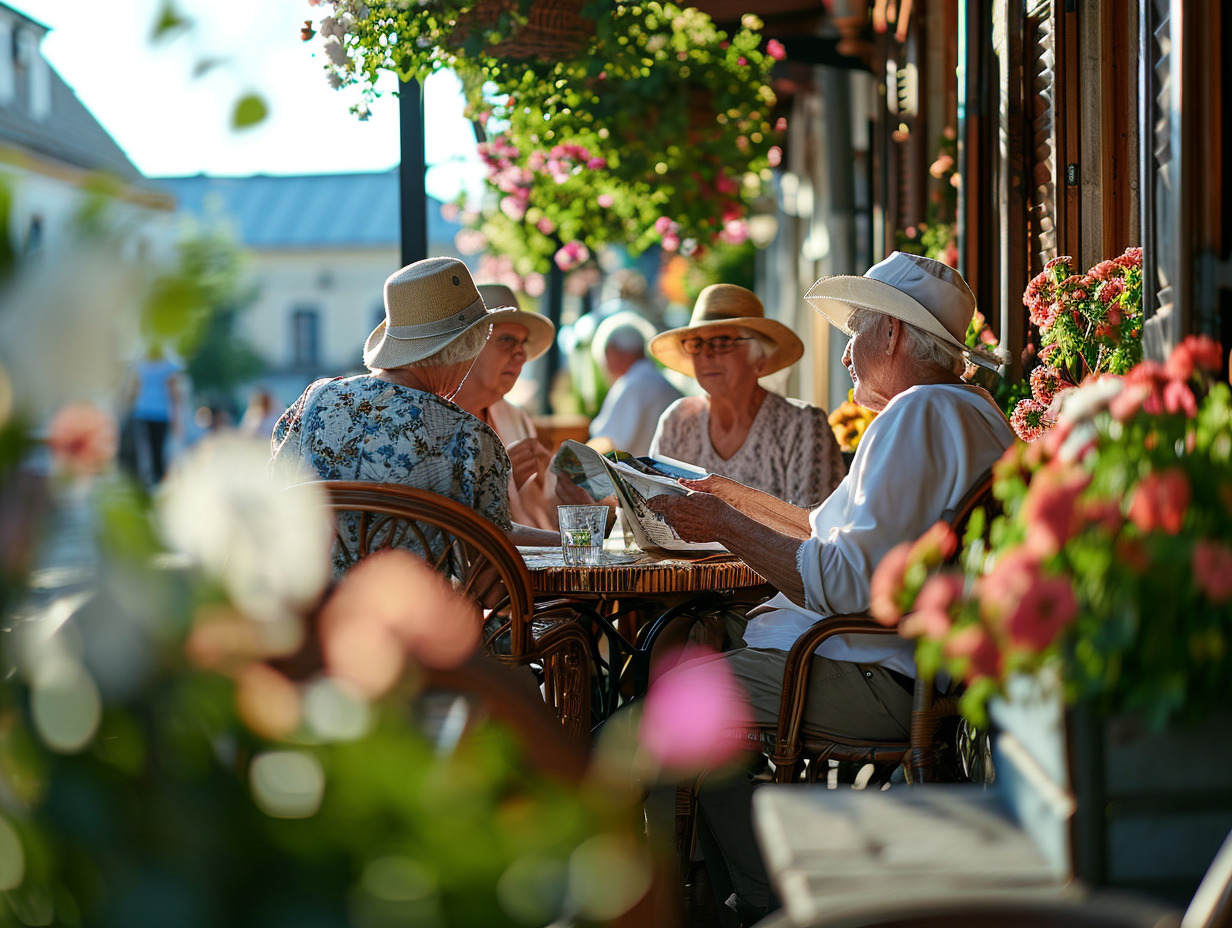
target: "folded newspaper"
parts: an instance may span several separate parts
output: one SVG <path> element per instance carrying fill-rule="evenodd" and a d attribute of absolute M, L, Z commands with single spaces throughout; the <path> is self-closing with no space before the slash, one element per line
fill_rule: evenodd
<path fill-rule="evenodd" d="M 725 547 L 717 542 L 698 543 L 683 541 L 663 519 L 646 505 L 646 500 L 659 495 L 684 495 L 689 491 L 678 483 L 679 478 L 699 479 L 709 474 L 691 465 L 668 458 L 637 458 L 625 452 L 615 451 L 606 456 L 579 442 L 569 440 L 564 442 L 553 459 L 551 467 L 554 471 L 567 477 L 597 500 L 614 494 L 620 506 L 630 517 L 630 527 L 637 543 L 643 549 L 660 549 L 672 551 L 726 551 Z"/>

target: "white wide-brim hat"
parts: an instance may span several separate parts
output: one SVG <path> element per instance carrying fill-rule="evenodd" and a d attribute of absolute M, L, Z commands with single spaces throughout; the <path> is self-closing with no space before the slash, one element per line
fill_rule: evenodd
<path fill-rule="evenodd" d="M 363 356 L 364 363 L 371 369 L 392 369 L 413 364 L 437 353 L 473 327 L 503 321 L 517 312 L 513 309 L 488 310 L 477 290 L 465 264 L 457 258 L 439 257 L 421 260 L 403 268 L 388 277 L 384 284 L 385 318 L 366 339 Z"/>
<path fill-rule="evenodd" d="M 555 340 L 556 328 L 552 321 L 542 314 L 521 310 L 515 293 L 508 286 L 501 284 L 480 284 L 477 290 L 490 311 L 512 309 L 513 312 L 501 318 L 500 323 L 510 323 L 524 326 L 528 333 L 526 347 L 527 361 L 532 361 L 545 353 Z"/>
<path fill-rule="evenodd" d="M 976 308 L 975 297 L 958 271 L 941 262 L 923 256 L 896 251 L 860 276 L 832 276 L 819 279 L 805 295 L 805 300 L 837 327 L 850 335 L 849 318 L 855 309 L 866 309 L 892 316 L 917 327 L 965 351 L 965 335 Z"/>
<path fill-rule="evenodd" d="M 694 358 L 684 351 L 681 340 L 696 335 L 704 336 L 705 328 L 717 326 L 735 326 L 755 332 L 774 343 L 775 348 L 767 357 L 761 376 L 769 375 L 792 365 L 802 357 L 804 350 L 803 342 L 790 328 L 775 320 L 766 318 L 763 304 L 752 291 L 737 285 L 720 283 L 708 286 L 699 294 L 694 306 L 689 325 L 665 331 L 651 340 L 649 348 L 652 354 L 669 369 L 695 377 Z"/>

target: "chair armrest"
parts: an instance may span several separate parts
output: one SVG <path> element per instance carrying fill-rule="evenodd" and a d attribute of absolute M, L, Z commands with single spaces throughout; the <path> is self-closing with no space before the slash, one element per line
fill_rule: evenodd
<path fill-rule="evenodd" d="M 812 660 L 816 650 L 823 642 L 836 635 L 856 633 L 865 634 L 898 635 L 897 628 L 883 625 L 868 616 L 858 615 L 837 615 L 818 620 L 794 642 L 785 665 L 774 755 L 775 762 L 793 763 L 798 760 L 801 749 L 800 737 Z"/>

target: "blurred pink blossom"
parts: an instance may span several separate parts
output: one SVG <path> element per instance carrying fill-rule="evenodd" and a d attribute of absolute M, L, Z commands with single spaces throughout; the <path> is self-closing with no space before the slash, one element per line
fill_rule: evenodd
<path fill-rule="evenodd" d="M 723 657 L 699 646 L 688 646 L 674 667 L 661 674 L 652 684 L 646 696 L 638 734 L 642 747 L 664 768 L 698 770 L 727 760 L 745 747 L 744 735 L 752 720 L 746 696 Z"/>
<path fill-rule="evenodd" d="M 965 658 L 969 661 L 963 676 L 969 682 L 979 677 L 996 677 L 1000 675 L 1001 655 L 994 640 L 982 626 L 972 625 L 961 629 L 946 641 L 944 648 L 945 655 L 952 658 Z"/>
<path fill-rule="evenodd" d="M 1178 467 L 1171 467 L 1164 470 L 1150 473 L 1140 481 L 1134 492 L 1129 512 L 1129 519 L 1144 533 L 1159 529 L 1171 535 L 1180 534 L 1189 506 L 1192 493 L 1189 479 L 1184 470 Z"/>
<path fill-rule="evenodd" d="M 939 640 L 943 640 L 948 634 L 952 627 L 952 619 L 948 611 L 932 608 L 927 609 L 917 609 L 903 619 L 899 628 L 899 633 L 905 638 L 916 638 L 925 637 Z"/>
<path fill-rule="evenodd" d="M 1050 467 L 1038 471 L 1031 482 L 1023 504 L 1021 518 L 1028 527 L 1027 547 L 1044 557 L 1057 553 L 1079 528 L 1080 508 L 1077 500 L 1090 481 L 1090 475 L 1078 469 L 1060 470 Z"/>
<path fill-rule="evenodd" d="M 726 244 L 738 245 L 743 243 L 747 240 L 749 235 L 747 223 L 740 219 L 735 219 L 725 223 L 720 237 Z"/>
<path fill-rule="evenodd" d="M 536 272 L 532 272 L 525 277 L 522 289 L 528 296 L 535 297 L 541 296 L 545 290 L 545 279 L 543 275 Z"/>
<path fill-rule="evenodd" d="M 782 43 L 776 39 L 769 39 L 766 45 L 766 54 L 776 61 L 783 61 L 786 57 L 786 50 Z"/>
<path fill-rule="evenodd" d="M 1185 337 L 1173 350 L 1165 366 L 1167 373 L 1178 380 L 1187 381 L 1192 377 L 1196 368 L 1211 373 L 1217 373 L 1222 365 L 1222 350 L 1218 342 L 1206 336 L 1190 336 Z"/>
<path fill-rule="evenodd" d="M 565 243 L 556 253 L 554 257 L 555 262 L 562 271 L 570 271 L 588 259 L 590 255 L 585 245 L 576 240 Z"/>
<path fill-rule="evenodd" d="M 604 193 L 599 195 L 596 200 L 597 205 L 604 209 L 611 207 L 615 201 L 611 194 Z"/>
<path fill-rule="evenodd" d="M 401 674 L 407 652 L 426 666 L 444 668 L 458 666 L 474 652 L 479 643 L 481 618 L 478 605 L 410 551 L 387 549 L 368 555 L 348 571 L 320 612 L 320 637 L 326 663 L 332 673 L 352 683 L 368 696 L 378 696 L 393 686 Z"/>
<path fill-rule="evenodd" d="M 76 403 L 62 408 L 52 419 L 48 429 L 47 442 L 57 468 L 68 474 L 83 477 L 99 473 L 112 461 L 118 449 L 118 427 L 113 416 L 92 403 Z"/>
<path fill-rule="evenodd" d="M 1027 587 L 1016 605 L 1005 618 L 1005 629 L 1013 645 L 1031 648 L 1037 651 L 1043 650 L 1053 643 L 1062 631 L 1076 617 L 1078 606 L 1069 580 L 1062 577 L 1039 577 Z"/>
<path fill-rule="evenodd" d="M 518 222 L 524 218 L 526 210 L 526 205 L 521 200 L 514 196 L 505 196 L 500 201 L 500 208 L 503 213 L 511 219 Z"/>
<path fill-rule="evenodd" d="M 460 254 L 467 255 L 478 253 L 487 247 L 487 237 L 481 230 L 467 228 L 462 228 L 455 235 L 455 244 Z"/>
<path fill-rule="evenodd" d="M 1223 544 L 1205 539 L 1200 539 L 1194 544 L 1193 561 L 1193 570 L 1195 579 L 1199 588 L 1212 603 L 1220 604 L 1232 600 L 1232 549 Z"/>
<path fill-rule="evenodd" d="M 897 601 L 898 595 L 903 589 L 906 570 L 909 564 L 912 546 L 912 542 L 902 542 L 889 550 L 878 563 L 870 581 L 870 612 L 879 623 L 888 626 L 895 626 L 902 617 L 902 611 Z"/>

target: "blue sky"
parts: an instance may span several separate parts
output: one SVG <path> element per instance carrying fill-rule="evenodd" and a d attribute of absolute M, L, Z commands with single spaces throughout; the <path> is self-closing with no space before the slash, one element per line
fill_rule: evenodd
<path fill-rule="evenodd" d="M 213 0 L 178 0 L 177 5 L 194 23 L 194 28 L 167 43 L 152 44 L 149 37 L 162 0 L 3 0 L 11 6 L 52 28 L 42 47 L 46 57 L 143 172 L 150 176 L 205 173 L 230 175 L 345 172 L 389 169 L 399 162 L 397 100 L 391 97 L 378 101 L 370 120 L 362 123 L 347 111 L 359 93 L 331 90 L 325 82 L 317 41 L 304 44 L 298 34 L 304 20 L 318 18 L 322 9 L 302 0 L 253 0 L 223 4 Z M 451 74 L 429 79 L 425 102 L 428 131 L 429 193 L 450 200 L 466 182 L 474 189 L 479 175 L 472 131 L 461 115 L 462 104 Z M 256 128 L 234 132 L 229 127 L 230 106 L 250 90 L 262 94 L 271 110 L 267 121 Z M 195 78 L 195 63 L 218 58 L 223 63 Z"/>

